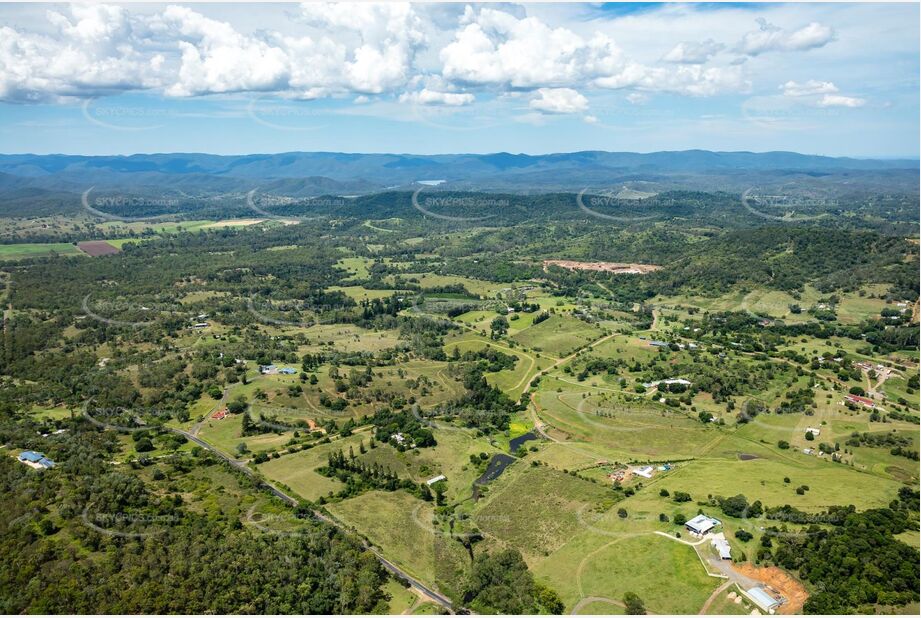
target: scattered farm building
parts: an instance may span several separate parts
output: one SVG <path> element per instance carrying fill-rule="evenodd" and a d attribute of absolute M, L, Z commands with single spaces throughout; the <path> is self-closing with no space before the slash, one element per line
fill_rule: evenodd
<path fill-rule="evenodd" d="M 669 378 L 671 379 L 660 380 L 648 383 L 644 383 L 643 386 L 647 388 L 657 388 L 661 385 L 667 385 L 678 384 L 686 386 L 690 386 L 692 382 L 682 378 Z"/>
<path fill-rule="evenodd" d="M 279 373 L 287 375 L 293 375 L 297 373 L 297 369 L 289 367 L 284 367 L 279 370 Z"/>
<path fill-rule="evenodd" d="M 715 548 L 721 559 L 726 560 L 731 560 L 731 549 L 730 545 L 723 535 L 721 533 L 711 540 L 711 545 Z"/>
<path fill-rule="evenodd" d="M 197 329 L 201 329 L 209 327 L 211 325 L 207 322 L 198 322 L 193 325 L 193 327 Z"/>
<path fill-rule="evenodd" d="M 274 365 L 260 365 L 259 368 L 260 373 L 264 375 L 275 375 L 279 373 L 278 368 Z"/>
<path fill-rule="evenodd" d="M 805 430 L 805 433 L 811 433 L 814 437 L 818 437 L 820 435 L 821 431 L 820 429 L 811 427 L 807 427 Z"/>
<path fill-rule="evenodd" d="M 641 468 L 637 468 L 633 470 L 633 473 L 644 478 L 651 479 L 654 473 L 654 468 L 651 466 L 646 466 Z"/>
<path fill-rule="evenodd" d="M 783 597 L 778 598 L 774 595 L 770 593 L 763 587 L 755 587 L 745 591 L 745 594 L 758 608 L 765 612 L 773 614 L 775 609 L 779 607 L 783 601 Z"/>
<path fill-rule="evenodd" d="M 446 480 L 446 476 L 444 475 L 438 475 L 426 481 L 426 485 L 430 486 L 438 482 Z"/>
<path fill-rule="evenodd" d="M 18 457 L 19 461 L 35 469 L 43 470 L 51 468 L 57 465 L 53 461 L 45 457 L 43 453 L 28 450 L 22 452 Z"/>
<path fill-rule="evenodd" d="M 229 411 L 225 408 L 224 408 L 217 411 L 212 414 L 211 418 L 215 420 L 223 420 L 227 415 Z"/>
<path fill-rule="evenodd" d="M 862 405 L 869 408 L 875 408 L 876 404 L 873 400 L 866 397 L 855 395 L 850 395 L 850 394 L 845 397 L 846 401 L 853 403 Z"/>
<path fill-rule="evenodd" d="M 704 535 L 722 522 L 718 520 L 703 514 L 700 514 L 685 523 L 685 527 L 691 532 L 698 535 Z"/>
<path fill-rule="evenodd" d="M 669 343 L 661 341 L 656 340 L 652 340 L 648 342 L 650 346 L 659 347 L 669 347 Z"/>

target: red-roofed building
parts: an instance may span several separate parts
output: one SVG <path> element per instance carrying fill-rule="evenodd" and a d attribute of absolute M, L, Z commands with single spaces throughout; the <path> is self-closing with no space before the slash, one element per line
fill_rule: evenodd
<path fill-rule="evenodd" d="M 211 418 L 215 420 L 222 420 L 226 417 L 228 412 L 226 408 L 219 410 L 212 414 Z"/>
<path fill-rule="evenodd" d="M 873 400 L 865 397 L 854 395 L 848 394 L 845 399 L 850 402 L 863 405 L 870 408 L 875 408 L 876 404 Z"/>

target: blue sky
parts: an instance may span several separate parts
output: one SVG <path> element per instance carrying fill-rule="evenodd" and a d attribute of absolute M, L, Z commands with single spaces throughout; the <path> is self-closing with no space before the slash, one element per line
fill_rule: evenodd
<path fill-rule="evenodd" d="M 0 153 L 128 154 L 142 152 L 193 152 L 234 153 L 310 151 L 446 153 L 503 151 L 537 153 L 589 150 L 655 151 L 699 148 L 717 150 L 792 150 L 807 153 L 868 157 L 919 156 L 919 9 L 917 4 L 576 4 L 328 5 L 319 3 L 242 5 L 185 3 L 106 5 L 0 4 Z"/>

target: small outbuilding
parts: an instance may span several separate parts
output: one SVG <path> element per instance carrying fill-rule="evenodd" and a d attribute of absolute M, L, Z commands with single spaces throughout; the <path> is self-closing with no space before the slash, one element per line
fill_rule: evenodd
<path fill-rule="evenodd" d="M 775 609 L 781 605 L 783 602 L 772 595 L 763 587 L 755 587 L 745 591 L 745 595 L 760 609 L 765 612 L 773 614 Z"/>
<path fill-rule="evenodd" d="M 711 540 L 711 544 L 716 550 L 721 559 L 726 560 L 731 560 L 731 548 L 729 543 L 721 534 Z"/>
<path fill-rule="evenodd" d="M 438 475 L 426 481 L 426 485 L 430 486 L 438 482 L 447 480 L 445 475 Z"/>

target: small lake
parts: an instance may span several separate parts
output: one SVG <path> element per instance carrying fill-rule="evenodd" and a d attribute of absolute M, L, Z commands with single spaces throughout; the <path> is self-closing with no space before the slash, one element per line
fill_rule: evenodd
<path fill-rule="evenodd" d="M 531 440 L 536 440 L 540 438 L 532 431 L 517 437 L 511 440 L 509 444 L 509 452 L 514 454 L 524 443 Z"/>

